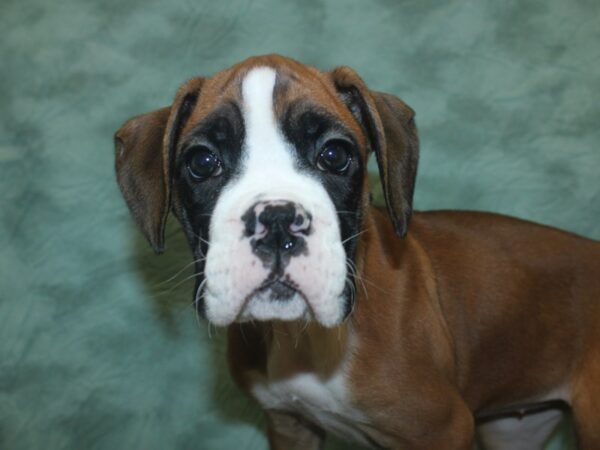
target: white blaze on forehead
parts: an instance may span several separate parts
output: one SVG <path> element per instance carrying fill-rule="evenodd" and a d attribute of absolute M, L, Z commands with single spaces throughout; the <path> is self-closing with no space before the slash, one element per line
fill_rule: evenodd
<path fill-rule="evenodd" d="M 281 137 L 279 134 L 273 110 L 273 95 L 276 79 L 276 73 L 274 69 L 265 67 L 261 67 L 250 71 L 245 78 L 242 85 L 243 109 L 246 131 L 246 140 L 245 145 L 246 149 L 263 149 L 252 156 L 265 156 L 269 153 L 267 150 L 272 148 L 282 146 Z"/>
<path fill-rule="evenodd" d="M 345 258 L 334 205 L 321 183 L 313 177 L 298 170 L 294 163 L 295 150 L 280 131 L 274 112 L 274 101 L 273 97 L 277 74 L 273 68 L 259 67 L 249 70 L 242 83 L 242 110 L 245 132 L 239 176 L 235 177 L 222 191 L 213 212 L 209 231 L 210 244 L 206 260 L 205 309 L 208 320 L 220 325 L 227 325 L 233 321 L 250 319 L 265 320 L 275 319 L 290 320 L 304 318 L 311 314 L 323 324 L 330 326 L 342 319 L 344 307 L 342 294 L 346 273 Z M 268 292 L 257 292 L 272 271 L 253 253 L 249 238 L 245 235 L 242 215 L 259 201 L 280 201 L 301 205 L 312 217 L 312 232 L 305 237 L 308 253 L 293 257 L 284 274 L 294 281 L 300 292 L 284 302 L 272 301 Z"/>
<path fill-rule="evenodd" d="M 242 95 L 243 103 L 242 107 L 246 133 L 246 137 L 244 145 L 244 159 L 245 172 L 250 174 L 259 173 L 266 175 L 265 171 L 271 171 L 275 169 L 279 176 L 285 173 L 295 175 L 291 150 L 280 131 L 274 114 L 273 97 L 277 74 L 273 68 L 267 67 L 260 67 L 251 70 L 246 76 L 242 84 Z M 273 180 L 262 176 L 260 180 L 253 180 L 259 183 L 257 187 Z"/>

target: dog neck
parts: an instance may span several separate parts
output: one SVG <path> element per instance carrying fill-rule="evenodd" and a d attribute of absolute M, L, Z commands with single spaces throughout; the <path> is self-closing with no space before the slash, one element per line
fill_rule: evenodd
<path fill-rule="evenodd" d="M 267 371 L 270 377 L 284 378 L 293 373 L 302 372 L 314 372 L 325 378 L 330 376 L 345 362 L 348 351 L 351 329 L 351 324 L 347 321 L 333 328 L 326 328 L 315 322 L 304 322 L 296 321 L 290 322 L 274 321 L 271 325 L 271 336 Z"/>

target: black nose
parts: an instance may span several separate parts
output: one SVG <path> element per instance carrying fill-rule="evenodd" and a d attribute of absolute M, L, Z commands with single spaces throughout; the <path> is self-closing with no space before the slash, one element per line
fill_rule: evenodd
<path fill-rule="evenodd" d="M 290 228 L 295 219 L 295 207 L 290 202 L 282 205 L 266 205 L 264 209 L 258 216 L 258 222 L 266 227 L 267 235 L 262 240 L 262 244 L 265 250 L 272 251 L 280 250 L 283 253 L 293 250 L 298 239 L 290 233 Z"/>
<path fill-rule="evenodd" d="M 304 236 L 309 234 L 311 217 L 301 206 L 292 202 L 278 201 L 256 203 L 242 218 L 245 224 L 245 232 L 247 237 L 252 237 L 252 245 L 255 252 L 266 256 L 281 255 L 293 255 L 302 250 L 304 243 Z"/>

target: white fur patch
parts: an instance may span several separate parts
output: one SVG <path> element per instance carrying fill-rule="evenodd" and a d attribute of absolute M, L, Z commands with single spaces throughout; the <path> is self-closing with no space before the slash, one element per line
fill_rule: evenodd
<path fill-rule="evenodd" d="M 564 413 L 556 408 L 518 418 L 509 417 L 490 421 L 478 426 L 477 430 L 480 439 L 486 450 L 543 450 L 550 436 L 564 418 Z M 543 395 L 528 399 L 527 402 L 543 402 L 549 400 L 562 400 L 570 404 L 570 394 L 567 386 L 561 386 Z"/>
<path fill-rule="evenodd" d="M 314 318 L 325 326 L 334 326 L 343 319 L 344 309 L 343 293 L 346 275 L 345 253 L 341 241 L 338 221 L 334 205 L 324 188 L 315 178 L 299 172 L 295 166 L 293 156 L 295 151 L 282 135 L 273 112 L 273 93 L 277 74 L 273 68 L 261 67 L 250 70 L 242 84 L 242 109 L 246 133 L 242 151 L 241 174 L 224 189 L 216 205 L 211 221 L 209 234 L 210 244 L 205 267 L 205 309 L 207 318 L 217 325 L 227 325 L 236 320 L 267 320 L 276 319 L 289 320 Z M 273 301 L 256 290 L 271 272 L 253 252 L 248 238 L 244 238 L 244 225 L 241 216 L 258 201 L 272 201 L 276 200 L 288 201 L 301 205 L 312 217 L 312 233 L 305 238 L 308 253 L 292 257 L 284 272 L 302 292 L 283 302 Z"/>
<path fill-rule="evenodd" d="M 356 339 L 353 333 L 350 333 L 345 353 L 334 371 L 327 375 L 313 371 L 294 371 L 291 375 L 284 377 L 274 368 L 268 367 L 267 377 L 259 379 L 252 385 L 251 392 L 264 409 L 289 412 L 301 415 L 331 433 L 346 440 L 370 447 L 371 443 L 365 433 L 361 430 L 361 426 L 369 423 L 364 414 L 353 405 L 350 393 L 347 386 L 347 376 Z M 276 364 L 275 360 L 286 360 L 287 356 L 280 353 L 290 353 L 289 343 L 283 337 L 281 347 L 279 342 L 274 342 L 270 350 L 268 360 L 270 364 Z M 284 373 L 288 367 L 284 365 L 283 369 Z"/>
<path fill-rule="evenodd" d="M 483 424 L 478 427 L 479 438 L 484 445 L 486 450 L 543 450 L 550 436 L 564 417 L 564 412 L 554 409 L 525 416 L 521 418 L 516 418 L 512 417 L 500 419 Z"/>
<path fill-rule="evenodd" d="M 364 414 L 350 405 L 344 371 L 340 370 L 329 378 L 323 379 L 313 373 L 300 373 L 290 378 L 268 384 L 264 383 L 258 383 L 253 386 L 252 393 L 258 400 L 263 408 L 299 414 L 322 427 L 327 431 L 346 440 L 364 445 L 371 444 L 357 425 L 366 421 Z"/>

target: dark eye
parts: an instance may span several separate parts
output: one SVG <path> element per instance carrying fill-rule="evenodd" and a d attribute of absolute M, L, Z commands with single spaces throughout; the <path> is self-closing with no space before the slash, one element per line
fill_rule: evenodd
<path fill-rule="evenodd" d="M 352 159 L 348 147 L 349 144 L 345 141 L 338 139 L 334 139 L 326 142 L 323 146 L 317 158 L 316 163 L 317 167 L 321 170 L 339 174 L 343 174 L 348 168 Z"/>
<path fill-rule="evenodd" d="M 192 147 L 188 152 L 187 161 L 187 168 L 192 178 L 198 181 L 204 180 L 212 176 L 216 176 L 220 175 L 222 171 L 221 162 L 215 154 L 206 146 L 202 145 Z"/>

